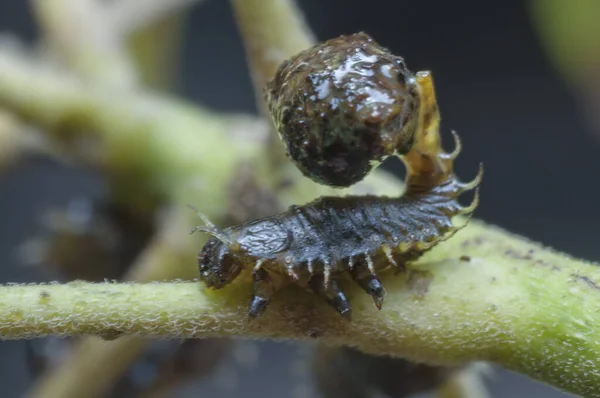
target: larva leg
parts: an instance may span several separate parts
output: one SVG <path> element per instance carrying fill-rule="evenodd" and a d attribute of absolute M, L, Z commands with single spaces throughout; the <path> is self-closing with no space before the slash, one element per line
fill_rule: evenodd
<path fill-rule="evenodd" d="M 325 276 L 319 274 L 311 277 L 308 286 L 318 295 L 322 298 L 330 305 L 337 310 L 337 312 L 350 322 L 351 319 L 351 307 L 345 295 L 340 287 L 337 279 L 332 274 L 326 287 L 324 277 Z"/>
<path fill-rule="evenodd" d="M 270 302 L 272 297 L 281 286 L 263 269 L 259 268 L 253 272 L 253 293 L 248 314 L 249 318 L 254 319 L 263 313 Z"/>
<path fill-rule="evenodd" d="M 362 261 L 356 263 L 354 267 L 349 270 L 350 275 L 355 282 L 372 297 L 375 305 L 378 309 L 382 309 L 383 302 L 386 292 L 379 278 L 369 270 L 367 265 Z"/>
<path fill-rule="evenodd" d="M 375 306 L 380 310 L 381 310 L 386 292 L 381 282 L 378 277 L 374 275 L 369 274 L 355 280 L 359 286 L 363 288 L 368 294 L 372 296 Z"/>

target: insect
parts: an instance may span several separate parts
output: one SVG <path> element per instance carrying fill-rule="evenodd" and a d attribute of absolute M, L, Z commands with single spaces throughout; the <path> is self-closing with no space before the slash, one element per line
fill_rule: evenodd
<path fill-rule="evenodd" d="M 360 181 L 387 157 L 396 154 L 404 154 L 411 148 L 412 140 L 418 123 L 416 110 L 419 106 L 418 89 L 414 75 L 408 70 L 403 58 L 393 55 L 363 32 L 339 37 L 314 46 L 283 62 L 265 89 L 265 96 L 276 128 L 289 156 L 304 175 L 321 184 L 336 187 L 348 187 Z"/>
<path fill-rule="evenodd" d="M 315 292 L 347 319 L 351 319 L 351 306 L 339 283 L 343 277 L 349 277 L 371 296 L 377 308 L 382 309 L 385 290 L 377 274 L 388 268 L 404 270 L 408 262 L 415 260 L 438 243 L 447 239 L 465 226 L 478 205 L 478 186 L 481 182 L 483 169 L 481 165 L 477 175 L 471 182 L 461 182 L 454 173 L 452 164 L 462 149 L 458 135 L 454 132 L 455 148 L 449 153 L 443 151 L 440 143 L 439 126 L 440 119 L 432 78 L 430 72 L 419 72 L 414 75 L 419 107 L 412 116 L 417 120 L 410 147 L 401 158 L 407 167 L 406 190 L 400 197 L 359 196 L 323 197 L 302 206 L 292 206 L 285 212 L 220 230 L 199 212 L 204 224 L 191 231 L 202 231 L 212 235 L 198 255 L 200 278 L 209 287 L 218 289 L 233 281 L 244 269 L 252 269 L 253 293 L 248 312 L 249 318 L 255 318 L 263 313 L 277 291 L 290 282 Z M 458 199 L 461 194 L 475 189 L 472 202 L 466 206 L 459 204 Z M 463 215 L 467 218 L 461 225 L 455 226 L 452 219 L 457 215 Z"/>

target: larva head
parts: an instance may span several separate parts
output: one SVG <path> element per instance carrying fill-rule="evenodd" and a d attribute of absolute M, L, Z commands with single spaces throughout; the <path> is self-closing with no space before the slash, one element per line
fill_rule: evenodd
<path fill-rule="evenodd" d="M 363 32 L 348 36 L 342 36 L 317 45 L 296 55 L 282 64 L 271 81 L 267 84 L 266 97 L 271 115 L 280 137 L 285 145 L 287 153 L 304 175 L 319 183 L 336 187 L 347 187 L 360 181 L 385 158 L 394 154 L 404 154 L 410 150 L 418 123 L 417 111 L 419 107 L 418 85 L 414 75 L 407 68 L 403 59 L 390 53 Z"/>
<path fill-rule="evenodd" d="M 218 289 L 232 282 L 240 273 L 243 267 L 242 262 L 238 255 L 238 251 L 232 250 L 232 246 L 229 242 L 225 242 L 216 237 L 209 239 L 198 255 L 198 263 L 200 274 L 200 279 L 209 287 Z"/>

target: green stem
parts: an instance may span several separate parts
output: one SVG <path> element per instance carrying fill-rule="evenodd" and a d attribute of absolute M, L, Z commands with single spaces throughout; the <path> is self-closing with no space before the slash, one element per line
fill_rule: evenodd
<path fill-rule="evenodd" d="M 600 27 L 597 21 L 600 16 L 600 3 L 594 0 L 581 0 L 569 3 L 559 0 L 529 0 L 528 4 L 531 21 L 536 34 L 547 55 L 559 70 L 569 83 L 575 83 L 585 87 L 589 86 L 590 73 L 596 74 L 599 62 L 600 46 L 597 39 L 600 34 Z"/>
<path fill-rule="evenodd" d="M 132 33 L 127 42 L 130 54 L 142 81 L 145 86 L 168 92 L 175 92 L 181 82 L 179 72 L 180 53 L 185 26 L 188 18 L 187 13 L 181 12 L 161 19 Z"/>
<path fill-rule="evenodd" d="M 239 161 L 256 158 L 262 148 L 263 136 L 247 134 L 243 139 L 233 139 L 232 134 L 243 123 L 250 132 L 257 121 L 248 117 L 242 118 L 225 117 L 172 97 L 158 96 L 148 91 L 141 90 L 118 92 L 92 85 L 68 75 L 53 71 L 6 54 L 0 54 L 0 105 L 47 130 L 55 140 L 69 147 L 89 164 L 101 167 L 114 182 L 119 196 L 126 197 L 128 202 L 143 206 L 157 198 L 184 201 L 193 198 L 206 204 L 208 213 L 219 213 L 224 210 L 218 208 L 225 200 L 225 181 Z M 214 148 L 227 148 L 220 152 Z"/>
<path fill-rule="evenodd" d="M 244 44 L 246 56 L 253 83 L 257 106 L 260 114 L 270 121 L 270 117 L 264 97 L 263 90 L 267 81 L 275 75 L 277 69 L 282 62 L 296 54 L 312 46 L 315 42 L 315 38 L 310 28 L 303 17 L 302 13 L 293 0 L 231 0 L 234 16 Z M 282 145 L 272 123 L 270 123 L 271 133 L 269 140 L 268 156 L 271 163 L 272 174 L 271 179 L 282 180 L 286 177 L 277 174 L 281 167 L 288 162 Z"/>
<path fill-rule="evenodd" d="M 268 79 L 273 77 L 279 65 L 288 58 L 312 46 L 315 42 L 314 36 L 293 0 L 231 0 L 234 13 L 245 47 L 246 54 L 254 85 L 258 106 L 264 106 L 263 89 Z"/>
<path fill-rule="evenodd" d="M 124 48 L 122 41 L 107 14 L 105 5 L 95 0 L 31 0 L 34 15 L 44 35 L 44 42 L 61 60 L 64 64 L 84 77 L 115 88 L 129 88 L 137 85 L 137 75 L 130 58 Z"/>
<path fill-rule="evenodd" d="M 368 296 L 349 282 L 347 289 L 354 310 L 352 322 L 346 322 L 330 308 L 312 295 L 290 288 L 281 292 L 261 318 L 249 323 L 246 314 L 251 286 L 243 280 L 220 291 L 208 291 L 197 282 L 130 284 L 95 284 L 76 282 L 64 285 L 7 286 L 0 289 L 0 336 L 7 339 L 18 339 L 51 335 L 75 335 L 90 334 L 113 337 L 124 335 L 156 336 L 174 338 L 236 337 L 311 340 L 317 339 L 329 344 L 354 346 L 367 353 L 392 355 L 437 365 L 451 365 L 478 360 L 491 361 L 511 370 L 523 373 L 569 392 L 591 397 L 600 396 L 600 332 L 596 318 L 600 302 L 600 269 L 597 265 L 573 259 L 479 222 L 475 222 L 450 240 L 438 246 L 412 267 L 408 275 L 386 275 L 383 280 L 388 292 L 383 310 L 377 312 Z"/>

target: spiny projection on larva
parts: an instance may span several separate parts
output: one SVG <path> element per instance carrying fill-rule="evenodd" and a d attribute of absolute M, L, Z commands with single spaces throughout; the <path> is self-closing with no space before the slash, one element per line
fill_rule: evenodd
<path fill-rule="evenodd" d="M 348 320 L 351 316 L 351 306 L 340 285 L 342 278 L 349 277 L 373 298 L 376 307 L 382 309 L 385 291 L 378 274 L 391 267 L 403 272 L 408 262 L 415 260 L 438 243 L 447 239 L 465 226 L 478 205 L 478 187 L 482 178 L 482 166 L 472 182 L 463 183 L 454 175 L 453 164 L 461 149 L 460 137 L 454 132 L 455 148 L 450 154 L 442 150 L 439 132 L 440 118 L 431 74 L 425 71 L 412 74 L 404 67 L 394 72 L 403 85 L 395 85 L 386 94 L 391 97 L 405 96 L 401 104 L 395 103 L 393 112 L 404 113 L 403 106 L 409 104 L 408 113 L 402 118 L 414 127 L 406 128 L 407 122 L 397 125 L 403 132 L 398 132 L 391 151 L 399 155 L 407 170 L 405 193 L 398 197 L 360 196 L 322 197 L 302 206 L 292 206 L 285 212 L 220 230 L 198 211 L 205 224 L 191 231 L 204 231 L 212 236 L 198 254 L 200 278 L 209 287 L 218 289 L 230 283 L 245 269 L 252 269 L 253 291 L 248 313 L 251 319 L 263 313 L 277 291 L 291 282 L 316 293 Z M 370 52 L 369 46 L 376 46 L 378 52 L 383 51 L 365 33 L 328 41 L 306 51 L 316 53 L 325 47 L 337 66 L 345 63 L 350 70 L 356 53 L 349 46 L 352 42 L 362 51 Z M 338 93 L 348 93 L 358 83 L 369 85 L 369 80 L 342 79 L 336 83 L 353 87 L 336 87 Z M 357 120 L 356 107 L 348 106 L 343 109 L 344 115 L 335 114 L 338 120 Z M 470 205 L 462 206 L 458 201 L 460 194 L 475 189 L 475 195 Z M 283 78 L 278 74 L 269 85 L 286 85 L 285 79 L 295 79 L 292 70 Z M 371 134 L 395 135 L 393 129 L 388 126 L 379 130 L 369 130 Z M 331 134 L 313 129 L 311 144 L 316 145 L 324 141 L 318 138 L 319 134 Z M 272 116 L 278 119 L 278 106 L 286 103 L 270 105 Z M 458 215 L 466 216 L 461 225 L 454 225 L 453 218 Z M 344 125 L 337 132 L 343 134 L 353 126 Z M 300 93 L 308 88 L 296 83 L 295 88 Z M 372 112 L 383 112 L 382 106 L 372 108 Z M 376 151 L 372 160 L 379 160 L 381 153 Z M 303 79 L 306 85 L 319 80 Z M 378 90 L 383 90 L 387 85 L 379 83 Z M 318 61 L 325 64 L 328 60 L 322 57 Z M 383 59 L 392 59 L 393 55 L 387 54 Z M 377 100 L 381 99 L 382 93 L 377 91 Z M 334 85 L 337 81 L 329 80 L 327 84 Z M 336 45 L 340 46 L 339 54 L 335 50 Z M 371 64 L 378 60 L 370 57 Z M 284 67 L 294 60 L 284 62 Z"/>

